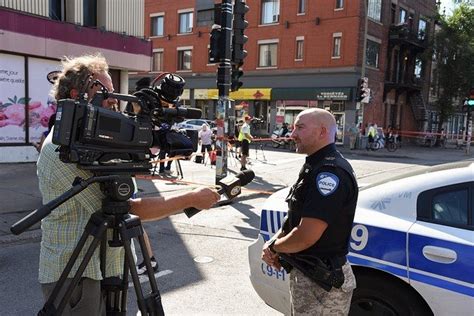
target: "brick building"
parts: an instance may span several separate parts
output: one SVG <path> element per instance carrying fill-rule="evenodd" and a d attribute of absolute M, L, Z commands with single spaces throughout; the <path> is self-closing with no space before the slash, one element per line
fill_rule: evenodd
<path fill-rule="evenodd" d="M 260 130 L 262 134 L 271 133 L 275 126 L 284 122 L 293 123 L 295 116 L 302 110 L 309 107 L 319 107 L 331 110 L 337 119 L 339 129 L 337 138 L 341 143 L 347 138 L 345 132 L 351 124 L 373 122 L 381 126 L 398 126 L 402 129 L 422 129 L 425 118 L 424 110 L 430 75 L 430 61 L 423 62 L 421 55 L 432 32 L 436 6 L 434 0 L 409 1 L 397 0 L 368 0 L 367 32 L 365 32 L 366 19 L 364 1 L 332 0 L 321 1 L 299 0 L 248 0 L 249 11 L 246 16 L 249 25 L 245 32 L 249 39 L 245 47 L 248 52 L 244 66 L 243 87 L 230 95 L 236 100 L 237 116 L 245 112 L 263 118 L 265 123 Z M 140 77 L 146 75 L 152 76 L 160 72 L 176 72 L 185 78 L 187 85 L 183 98 L 185 105 L 201 108 L 206 118 L 213 118 L 217 96 L 216 81 L 216 65 L 208 64 L 209 30 L 214 21 L 212 3 L 221 1 L 159 1 L 145 0 L 145 35 L 150 37 L 153 43 L 153 72 L 149 74 L 139 73 L 132 75 L 130 87 Z M 357 81 L 363 72 L 368 78 L 372 96 L 369 104 L 360 107 L 356 101 Z M 366 41 L 366 61 L 363 68 L 364 37 Z"/>

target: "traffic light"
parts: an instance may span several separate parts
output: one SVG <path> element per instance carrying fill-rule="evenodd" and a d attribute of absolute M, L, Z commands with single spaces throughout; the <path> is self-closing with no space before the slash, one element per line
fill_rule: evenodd
<path fill-rule="evenodd" d="M 243 75 L 243 71 L 239 68 L 239 65 L 234 64 L 232 65 L 231 80 L 231 91 L 238 91 L 240 87 L 244 84 L 240 81 L 240 79 Z"/>
<path fill-rule="evenodd" d="M 370 99 L 370 90 L 368 87 L 368 80 L 367 76 L 362 78 L 358 79 L 356 95 L 356 102 L 369 103 Z"/>
<path fill-rule="evenodd" d="M 467 103 L 467 105 L 471 110 L 474 106 L 474 88 L 471 88 L 469 92 L 469 96 L 467 100 L 466 99 Z"/>
<path fill-rule="evenodd" d="M 231 79 L 231 91 L 237 91 L 243 84 L 240 80 L 243 75 L 242 67 L 244 63 L 244 59 L 247 55 L 247 52 L 244 48 L 245 43 L 248 41 L 248 37 L 244 34 L 244 30 L 248 27 L 248 23 L 245 19 L 245 14 L 248 12 L 249 8 L 242 0 L 236 0 L 233 7 L 233 15 L 234 13 L 233 22 L 232 51 L 231 62 L 232 62 Z"/>
<path fill-rule="evenodd" d="M 247 55 L 247 51 L 243 49 L 245 44 L 249 38 L 244 34 L 245 27 L 247 29 L 248 23 L 245 19 L 245 14 L 248 12 L 249 8 L 242 0 L 236 0 L 233 9 L 234 18 L 233 19 L 233 25 L 232 48 L 232 62 L 241 66 L 243 65 L 243 60 Z"/>
<path fill-rule="evenodd" d="M 220 60 L 224 51 L 222 48 L 223 36 L 220 27 L 216 27 L 211 30 L 210 35 L 210 40 L 209 59 L 208 57 L 209 63 L 218 63 Z"/>

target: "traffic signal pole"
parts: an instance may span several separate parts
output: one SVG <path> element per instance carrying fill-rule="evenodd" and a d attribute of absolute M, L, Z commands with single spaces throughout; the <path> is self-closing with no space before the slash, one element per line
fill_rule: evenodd
<path fill-rule="evenodd" d="M 216 114 L 217 136 L 216 146 L 218 147 L 218 153 L 216 161 L 216 185 L 221 180 L 226 177 L 228 171 L 227 166 L 228 148 L 227 150 L 228 136 L 234 135 L 235 121 L 235 113 L 233 101 L 229 99 L 229 94 L 231 82 L 231 51 L 232 31 L 233 11 L 232 0 L 223 0 L 220 9 L 221 13 L 220 20 L 220 33 L 221 39 L 219 42 L 219 56 L 217 74 L 217 85 L 219 97 L 217 103 Z"/>

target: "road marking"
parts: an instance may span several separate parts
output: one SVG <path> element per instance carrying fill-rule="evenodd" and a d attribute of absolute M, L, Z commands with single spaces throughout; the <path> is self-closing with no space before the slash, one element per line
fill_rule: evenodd
<path fill-rule="evenodd" d="M 173 272 L 172 270 L 164 270 L 162 271 L 156 272 L 154 275 L 156 279 L 163 276 L 170 274 L 174 273 Z M 148 275 L 146 274 L 144 274 L 139 276 L 139 280 L 140 284 L 147 283 L 145 282 L 149 282 Z M 129 287 L 133 287 L 133 280 L 129 282 Z"/>

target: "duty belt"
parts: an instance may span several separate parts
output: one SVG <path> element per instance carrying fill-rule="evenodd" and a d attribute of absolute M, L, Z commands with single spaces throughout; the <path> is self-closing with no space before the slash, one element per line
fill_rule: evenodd
<path fill-rule="evenodd" d="M 322 288 L 328 292 L 333 288 L 331 287 L 340 288 L 344 282 L 344 274 L 341 267 L 346 263 L 346 256 L 338 256 L 321 258 L 313 256 L 303 255 L 295 256 L 282 253 L 279 255 L 280 263 L 285 270 L 289 273 L 293 268 L 297 269 L 320 286 Z"/>

